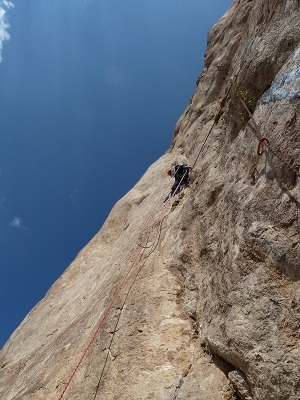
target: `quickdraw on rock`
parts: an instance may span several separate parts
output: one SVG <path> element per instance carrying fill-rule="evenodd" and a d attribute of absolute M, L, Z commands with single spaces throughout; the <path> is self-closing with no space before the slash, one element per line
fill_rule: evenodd
<path fill-rule="evenodd" d="M 288 162 L 280 152 L 279 149 L 272 146 L 270 142 L 266 137 L 262 137 L 259 141 L 257 149 L 257 153 L 259 157 L 261 155 L 266 151 L 266 147 L 273 154 L 288 168 L 295 173 L 298 177 L 300 176 L 299 172 L 292 164 L 292 162 Z"/>
<path fill-rule="evenodd" d="M 261 155 L 265 152 L 266 148 L 270 143 L 268 139 L 265 137 L 261 137 L 263 138 L 260 138 L 257 149 L 257 155 Z"/>
<path fill-rule="evenodd" d="M 262 137 L 259 141 L 257 151 L 257 153 L 259 156 L 263 154 L 266 148 L 267 147 L 269 151 L 273 154 L 288 168 L 292 171 L 299 177 L 300 177 L 300 173 L 297 167 L 296 168 L 293 162 L 293 161 L 288 162 L 282 154 L 279 148 L 273 146 L 266 137 Z M 250 118 L 252 118 L 252 114 L 247 105 L 242 97 L 238 96 L 243 105 L 248 113 Z M 257 133 L 260 133 L 257 125 L 254 119 L 252 119 L 252 122 Z"/>

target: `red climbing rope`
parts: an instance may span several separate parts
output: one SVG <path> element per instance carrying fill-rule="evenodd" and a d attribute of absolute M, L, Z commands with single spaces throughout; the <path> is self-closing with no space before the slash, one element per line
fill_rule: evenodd
<path fill-rule="evenodd" d="M 132 261 L 123 278 L 101 318 L 96 327 L 92 335 L 88 344 L 82 354 L 79 360 L 73 370 L 58 399 L 58 400 L 62 400 L 76 373 L 78 369 L 82 363 L 84 359 L 95 339 L 97 335 L 107 316 L 114 305 L 118 296 L 126 282 L 131 272 L 140 259 L 146 249 L 153 246 L 147 246 L 151 232 L 157 224 L 157 219 L 151 226 L 148 233 L 144 245 L 138 245 L 142 248 L 137 252 L 135 257 L 133 261 Z M 160 228 L 163 219 L 168 209 L 166 206 L 167 202 L 163 205 L 163 209 L 158 213 L 159 224 L 158 224 Z M 179 184 L 180 186 L 181 180 Z"/>
<path fill-rule="evenodd" d="M 143 248 L 151 248 L 151 250 L 142 261 L 141 265 L 135 275 L 125 295 L 123 303 L 121 307 L 120 306 L 120 310 L 123 310 L 127 300 L 129 296 L 129 294 L 136 280 L 138 275 L 145 264 L 147 260 L 150 256 L 155 250 L 158 245 L 160 238 L 162 226 L 162 222 L 164 217 L 166 213 L 163 208 L 163 210 L 158 214 L 163 214 L 158 222 L 159 224 L 157 232 L 157 236 L 158 236 L 154 243 L 153 243 L 149 246 Z M 93 399 L 94 400 L 96 399 L 97 395 L 100 385 L 102 377 L 103 377 L 106 366 L 108 360 L 109 352 L 111 348 L 114 338 L 114 336 L 117 331 L 117 330 L 121 316 L 121 312 L 120 312 L 117 319 L 110 342 L 107 353 L 106 357 L 101 373 Z M 149 240 L 151 232 L 148 235 L 148 240 Z M 156 225 L 157 222 L 156 222 L 152 225 Z"/>
<path fill-rule="evenodd" d="M 106 309 L 99 322 L 89 342 L 82 355 L 70 376 L 58 400 L 62 399 L 78 369 L 91 346 L 96 336 L 104 322 L 108 314 L 112 308 L 115 302 L 129 275 L 132 270 L 139 260 L 144 251 L 143 247 L 137 254 L 135 258 L 132 262 L 125 275 L 123 279 L 119 285 Z"/>
<path fill-rule="evenodd" d="M 146 249 L 153 246 L 147 246 L 151 233 L 155 226 L 158 226 L 158 229 L 162 229 L 161 228 L 162 221 L 168 209 L 165 204 L 170 204 L 170 199 L 174 197 L 177 193 L 177 191 L 187 173 L 187 170 L 183 175 L 175 190 L 173 191 L 171 195 L 164 204 L 162 210 L 158 213 L 159 217 L 150 227 L 144 244 L 142 245 L 138 243 L 140 250 L 136 253 L 136 257 L 134 259 L 131 263 L 124 276 L 122 280 L 118 286 L 112 298 L 104 312 L 95 329 L 90 339 L 79 360 L 73 370 L 58 399 L 58 400 L 62 400 L 74 377 L 76 373 L 93 343 L 107 316 L 114 305 L 117 299 L 131 272 L 137 263 L 138 263 Z M 234 82 L 234 79 L 230 79 L 230 86 L 225 94 L 218 113 L 214 119 L 214 121 L 209 131 L 193 164 L 191 168 L 194 167 L 207 140 L 214 127 L 217 123 L 220 117 L 222 110 L 223 105 L 226 101 L 229 94 L 231 88 Z M 159 220 L 159 223 L 156 221 Z M 158 241 L 156 245 L 157 247 Z"/>

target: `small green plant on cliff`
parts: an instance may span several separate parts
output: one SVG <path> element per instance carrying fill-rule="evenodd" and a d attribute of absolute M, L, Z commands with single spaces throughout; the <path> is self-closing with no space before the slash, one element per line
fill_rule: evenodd
<path fill-rule="evenodd" d="M 245 105 L 252 115 L 253 111 L 254 113 L 255 104 L 253 98 L 249 92 L 249 91 L 243 89 L 238 87 L 233 87 L 233 89 L 232 89 L 237 96 L 238 97 L 242 100 Z M 240 113 L 240 115 L 242 115 L 246 123 L 248 121 L 250 117 L 247 111 L 246 110 Z"/>

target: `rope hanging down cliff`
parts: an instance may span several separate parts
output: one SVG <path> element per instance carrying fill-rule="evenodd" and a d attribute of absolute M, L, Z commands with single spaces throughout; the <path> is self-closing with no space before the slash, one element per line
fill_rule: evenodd
<path fill-rule="evenodd" d="M 105 370 L 113 341 L 118 327 L 122 312 L 125 306 L 127 300 L 129 296 L 131 290 L 141 270 L 152 253 L 154 252 L 158 245 L 160 240 L 162 225 L 163 220 L 168 210 L 168 208 L 164 206 L 160 212 L 158 213 L 159 217 L 150 227 L 147 234 L 146 244 L 142 244 L 138 243 L 138 245 L 144 249 L 151 249 L 144 259 L 141 265 L 135 275 L 124 298 L 113 332 L 107 351 L 107 354 L 101 372 L 95 392 L 93 399 L 94 400 L 96 399 Z M 185 177 L 186 173 L 185 172 L 178 184 L 176 188 L 168 200 L 175 196 L 181 184 Z M 155 226 L 157 226 L 157 230 L 155 236 L 156 240 L 148 245 L 150 241 L 151 233 Z"/>
<path fill-rule="evenodd" d="M 79 360 L 72 372 L 59 397 L 58 400 L 62 400 L 76 373 L 93 343 L 104 322 L 115 303 L 131 272 L 139 261 L 147 248 L 151 248 L 153 246 L 148 246 L 148 243 L 151 231 L 158 224 L 152 223 L 149 233 L 144 244 L 137 243 L 140 249 L 129 266 L 122 280 L 113 295 L 111 301 L 110 301 L 92 334 L 90 339 Z M 224 97 L 221 102 L 219 111 L 215 117 L 212 125 L 208 133 L 205 138 L 203 143 L 193 164 L 192 168 L 194 167 L 214 127 L 218 122 L 222 112 L 223 107 L 229 95 L 231 88 L 235 81 L 237 73 L 234 78 L 231 78 L 229 86 Z M 184 173 L 177 187 L 164 204 L 163 208 L 160 212 L 160 221 L 158 225 L 159 229 L 158 239 L 153 250 L 151 250 L 147 257 L 148 258 L 158 245 L 159 241 L 162 222 L 167 210 L 166 204 L 170 204 L 170 200 L 177 194 L 177 189 L 180 187 L 181 183 L 185 177 L 186 173 Z M 104 371 L 103 369 L 98 383 L 96 393 L 97 393 Z M 124 307 L 129 292 L 125 295 L 125 301 L 122 307 Z M 132 286 L 131 284 L 129 290 L 130 292 Z M 105 360 L 104 367 L 105 369 L 106 362 Z M 137 276 L 140 271 L 135 275 Z M 134 284 L 135 278 L 133 282 Z"/>
<path fill-rule="evenodd" d="M 121 311 L 122 311 L 124 307 L 128 297 L 131 289 L 134 284 L 139 273 L 141 269 L 150 255 L 155 249 L 158 245 L 161 232 L 162 221 L 165 214 L 163 214 L 159 222 L 158 227 L 158 238 L 153 249 L 152 250 L 153 244 L 148 245 L 150 236 L 150 231 L 148 232 L 146 241 L 142 244 L 138 243 L 141 248 L 139 260 L 140 260 L 145 250 L 151 248 L 151 250 L 144 260 L 142 265 L 137 272 L 125 296 L 124 300 L 122 304 Z M 194 162 L 192 168 L 195 166 L 202 151 L 213 129 L 218 122 L 221 116 L 224 105 L 227 100 L 234 83 L 236 82 L 237 74 L 230 79 L 230 84 L 227 90 L 225 95 L 220 104 L 220 108 L 218 112 L 213 121 L 213 123 L 207 134 L 205 138 Z M 270 141 L 266 138 L 262 137 L 259 141 L 257 150 L 257 154 L 260 155 L 265 151 L 265 147 L 269 148 L 286 166 L 292 169 L 299 177 L 299 172 L 283 159 L 274 148 L 270 145 Z M 112 343 L 121 317 L 121 312 L 118 317 L 116 323 L 111 340 L 109 345 L 107 354 L 101 373 L 96 390 L 94 397 L 95 400 L 99 389 L 102 378 L 103 377 Z M 181 179 L 177 187 L 169 198 L 173 197 L 177 194 L 177 190 L 180 186 L 181 182 L 184 178 L 186 174 L 186 172 Z M 251 118 L 252 114 L 244 101 L 242 102 Z M 180 387 L 179 385 L 176 389 L 174 396 L 174 399 L 177 398 L 177 392 Z M 151 227 L 152 228 L 158 224 L 153 223 Z M 127 278 L 133 266 L 132 266 L 126 277 Z M 117 294 L 119 294 L 119 290 Z"/>
<path fill-rule="evenodd" d="M 82 354 L 81 357 L 72 372 L 61 394 L 57 400 L 62 400 L 64 395 L 71 383 L 77 371 L 95 339 L 108 314 L 112 308 L 115 302 L 129 275 L 131 271 L 134 267 L 138 261 L 140 256 L 144 253 L 144 249 L 142 248 L 135 258 L 134 260 L 127 270 L 123 279 L 119 285 L 101 318 L 96 327 L 94 331 L 88 344 Z"/>
<path fill-rule="evenodd" d="M 225 95 L 220 104 L 220 107 L 218 112 L 214 118 L 213 123 L 206 136 L 199 151 L 195 160 L 193 164 L 192 163 L 192 168 L 194 168 L 207 141 L 213 129 L 218 122 L 221 116 L 223 108 L 227 100 L 233 86 L 241 69 L 243 65 L 243 63 L 239 68 L 238 72 L 230 78 L 229 86 L 226 92 L 225 91 Z"/>
<path fill-rule="evenodd" d="M 147 248 L 151 248 L 151 250 L 146 256 L 143 261 L 141 265 L 138 269 L 125 295 L 124 300 L 120 308 L 120 312 L 117 319 L 109 345 L 107 349 L 107 353 L 100 375 L 98 382 L 93 399 L 93 400 L 97 400 L 96 399 L 100 386 L 108 361 L 108 359 L 115 336 L 116 332 L 117 332 L 122 313 L 128 298 L 131 290 L 134 285 L 139 274 L 145 264 L 147 260 L 150 256 L 155 250 L 159 243 L 160 238 L 163 219 L 165 215 L 165 213 L 159 221 L 157 232 L 155 236 L 157 236 L 156 241 L 148 246 L 143 246 L 138 244 L 145 249 Z M 151 235 L 149 231 L 147 238 L 149 241 Z M 152 224 L 155 225 L 156 223 Z"/>
<path fill-rule="evenodd" d="M 129 266 L 122 280 L 118 286 L 112 298 L 95 328 L 88 343 L 81 356 L 78 362 L 74 368 L 58 399 L 58 400 L 62 400 L 74 377 L 76 373 L 79 368 L 92 345 L 96 337 L 108 315 L 115 303 L 131 272 L 141 259 L 146 249 L 153 246 L 148 246 L 148 242 L 153 229 L 157 226 L 157 222 L 154 222 L 150 227 L 150 229 L 145 241 L 141 246 L 138 242 L 140 249 L 136 254 L 133 260 Z M 156 243 L 154 241 L 154 248 L 150 252 L 147 257 L 147 259 L 155 249 L 159 243 L 162 221 L 168 211 L 168 207 L 165 206 L 171 203 L 168 200 L 163 206 L 162 210 L 158 214 L 159 218 L 158 231 L 158 239 Z M 128 295 L 128 293 L 125 297 L 125 302 Z M 102 373 L 99 380 L 101 380 L 103 373 Z M 178 187 L 180 186 L 181 182 L 180 180 Z M 173 194 L 169 200 L 175 195 Z M 139 274 L 137 272 L 136 276 Z M 130 290 L 132 286 L 130 286 Z M 100 384 L 98 381 L 98 385 Z"/>

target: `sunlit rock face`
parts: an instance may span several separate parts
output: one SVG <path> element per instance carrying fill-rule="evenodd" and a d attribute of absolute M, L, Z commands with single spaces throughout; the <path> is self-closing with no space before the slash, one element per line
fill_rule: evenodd
<path fill-rule="evenodd" d="M 298 0 L 237 0 L 209 33 L 204 69 L 198 79 L 196 91 L 176 126 L 170 151 L 153 164 L 133 189 L 116 204 L 101 230 L 81 252 L 43 299 L 30 313 L 8 341 L 1 353 L 0 397 L 5 400 L 74 399 L 136 400 L 153 399 L 219 400 L 223 399 L 262 400 L 300 400 L 299 342 L 300 310 L 299 176 L 300 152 L 299 64 L 300 58 L 300 5 Z M 173 182 L 165 173 L 175 160 L 187 162 L 194 167 L 189 188 L 163 206 L 163 200 Z M 269 144 L 264 141 L 257 156 L 257 146 L 261 137 L 267 137 Z"/>

